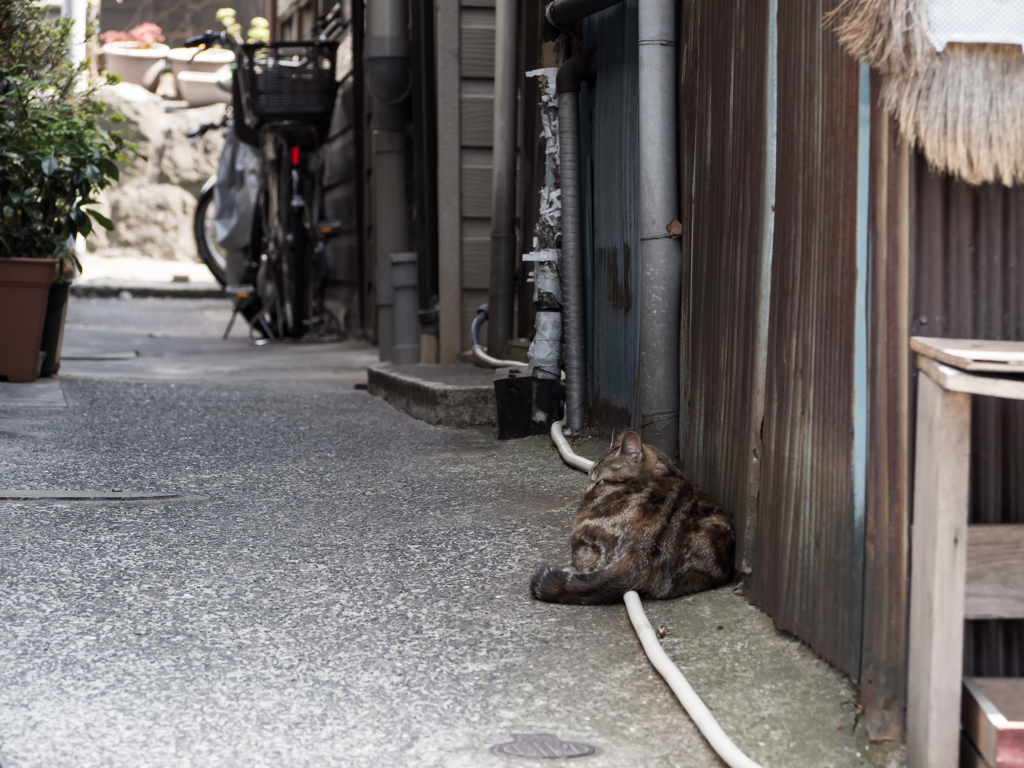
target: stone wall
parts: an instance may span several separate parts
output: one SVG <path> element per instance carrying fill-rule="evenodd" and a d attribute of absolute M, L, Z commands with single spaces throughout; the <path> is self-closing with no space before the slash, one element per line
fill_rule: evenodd
<path fill-rule="evenodd" d="M 186 261 L 198 261 L 192 226 L 196 202 L 207 179 L 216 172 L 224 141 L 222 129 L 211 131 L 190 145 L 186 133 L 202 124 L 219 122 L 224 114 L 225 105 L 183 109 L 184 102 L 169 102 L 138 85 L 120 83 L 102 88 L 101 96 L 108 104 L 107 116 L 118 112 L 126 117 L 124 122 L 116 124 L 107 119 L 103 126 L 109 130 L 120 130 L 127 139 L 136 143 L 141 156 L 123 165 L 119 183 L 101 193 L 99 209 L 111 218 L 115 228 L 110 232 L 99 230 L 87 239 L 87 250 L 101 256 L 127 256 Z"/>

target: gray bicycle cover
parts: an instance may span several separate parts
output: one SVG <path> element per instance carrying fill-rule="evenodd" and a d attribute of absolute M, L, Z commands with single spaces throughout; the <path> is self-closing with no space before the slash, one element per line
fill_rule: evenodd
<path fill-rule="evenodd" d="M 240 141 L 234 131 L 230 130 L 226 135 L 224 148 L 220 160 L 217 179 L 214 189 L 214 204 L 215 208 L 214 231 L 216 242 L 227 249 L 243 249 L 249 245 L 258 190 L 259 156 L 255 148 Z"/>

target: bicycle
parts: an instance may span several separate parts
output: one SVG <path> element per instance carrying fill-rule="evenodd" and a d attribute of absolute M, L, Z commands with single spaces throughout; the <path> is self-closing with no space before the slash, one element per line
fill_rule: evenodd
<path fill-rule="evenodd" d="M 202 187 L 194 215 L 193 228 L 198 254 L 221 286 L 227 286 L 227 259 L 226 250 L 217 242 L 214 224 L 214 188 L 218 179 L 218 174 L 213 174 Z M 218 123 L 205 123 L 187 134 L 190 144 L 204 135 L 209 131 L 226 128 L 230 130 L 232 123 L 230 114 L 226 112 L 224 118 Z"/>
<path fill-rule="evenodd" d="M 261 154 L 258 200 L 250 247 L 253 284 L 239 287 L 251 289 L 253 303 L 246 314 L 254 344 L 286 339 L 331 339 L 340 336 L 340 321 L 323 303 L 327 272 L 325 240 L 339 225 L 322 220 L 322 162 L 320 151 L 326 136 L 336 97 L 335 62 L 338 43 L 324 39 L 250 44 L 240 43 L 225 32 L 209 32 L 185 41 L 187 47 L 220 45 L 236 52 L 236 62 L 232 74 L 233 108 L 238 138 L 257 147 Z"/>

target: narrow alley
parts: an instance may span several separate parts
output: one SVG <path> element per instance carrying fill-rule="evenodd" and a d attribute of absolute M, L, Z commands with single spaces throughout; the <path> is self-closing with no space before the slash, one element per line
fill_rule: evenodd
<path fill-rule="evenodd" d="M 0 388 L 0 619 L 6 639 L 0 646 L 0 764 L 5 768 L 36 766 L 483 766 L 569 764 L 501 757 L 488 751 L 520 734 L 545 733 L 598 748 L 595 755 L 570 761 L 580 766 L 714 766 L 720 764 L 644 656 L 622 605 L 578 608 L 537 603 L 526 593 L 529 575 L 543 563 L 567 563 L 569 528 L 587 478 L 563 465 L 544 437 L 497 442 L 491 429 L 438 429 L 414 420 L 356 387 L 375 351 L 361 342 L 250 347 L 240 331 L 221 341 L 231 305 L 226 300 L 71 300 L 60 379 Z M 731 587 L 683 599 L 645 604 L 651 622 L 669 629 L 663 644 L 739 746 L 766 766 L 865 765 L 850 682 L 797 641 L 779 633 Z M 11 492 L 65 490 L 136 494 L 134 499 L 71 501 Z M 602 447 L 590 440 L 580 452 L 596 457 Z"/>

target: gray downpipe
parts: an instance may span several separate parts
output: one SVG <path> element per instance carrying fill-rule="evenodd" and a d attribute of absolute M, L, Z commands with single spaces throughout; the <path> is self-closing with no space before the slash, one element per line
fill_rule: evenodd
<path fill-rule="evenodd" d="M 679 343 L 681 268 L 681 245 L 668 234 L 666 227 L 678 214 L 677 152 L 675 0 L 639 0 L 639 171 L 640 275 L 639 402 L 641 436 L 644 442 L 655 445 L 673 458 L 678 453 L 679 393 Z"/>
<path fill-rule="evenodd" d="M 562 260 L 563 332 L 566 398 L 566 420 L 571 433 L 579 433 L 585 427 L 587 391 L 584 306 L 585 294 L 583 275 L 582 226 L 579 119 L 579 94 L 582 81 L 592 76 L 589 65 L 584 57 L 576 57 L 567 61 L 559 68 L 556 80 L 556 90 L 558 94 L 558 112 L 562 215 Z"/>
<path fill-rule="evenodd" d="M 392 362 L 397 365 L 416 364 L 420 362 L 421 345 L 419 316 L 418 265 L 417 253 L 413 252 L 391 253 L 390 261 L 393 295 L 394 343 L 392 354 Z"/>
<path fill-rule="evenodd" d="M 409 72 L 409 42 L 407 36 L 407 4 L 405 0 L 368 0 L 366 12 L 366 36 L 363 40 L 367 90 L 374 99 L 373 161 L 374 195 L 373 205 L 374 213 L 378 343 L 380 360 L 392 360 L 394 344 L 393 292 L 390 254 L 407 252 L 409 247 L 405 174 L 405 126 L 409 122 L 407 101 L 411 88 Z"/>
<path fill-rule="evenodd" d="M 617 4 L 623 0 L 554 0 L 545 8 L 545 15 L 548 21 L 556 27 L 562 28 L 570 26 L 588 16 Z"/>
<path fill-rule="evenodd" d="M 512 334 L 515 293 L 515 267 L 516 263 L 515 224 L 517 99 L 517 0 L 495 0 L 495 69 L 493 119 L 491 250 L 490 288 L 488 304 L 488 349 L 499 358 Z"/>

